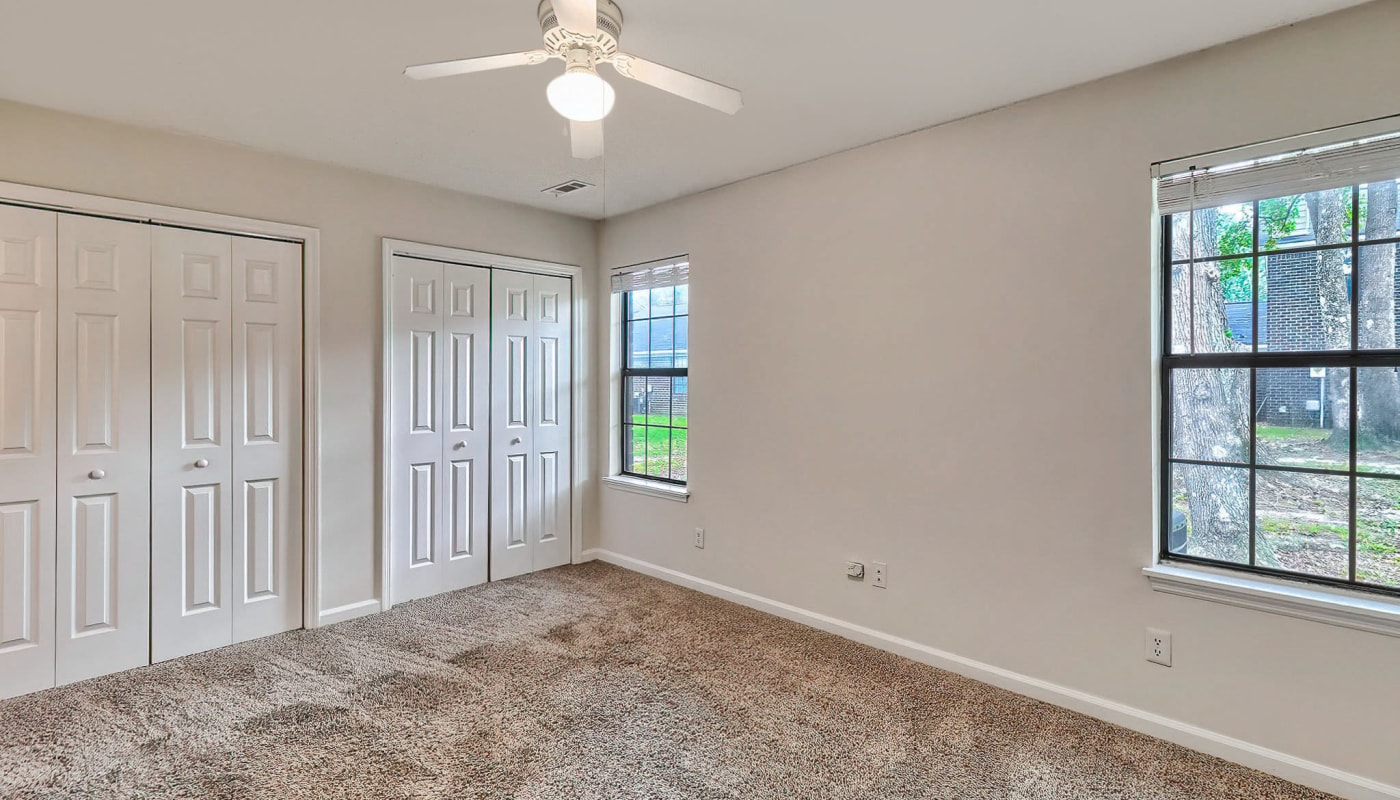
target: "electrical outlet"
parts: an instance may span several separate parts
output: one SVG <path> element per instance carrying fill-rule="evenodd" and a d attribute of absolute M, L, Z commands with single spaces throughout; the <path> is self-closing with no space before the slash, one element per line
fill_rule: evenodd
<path fill-rule="evenodd" d="M 847 577 L 853 580 L 860 581 L 864 580 L 865 574 L 865 567 L 861 562 L 849 561 L 846 566 L 846 573 Z"/>
<path fill-rule="evenodd" d="M 887 564 L 880 562 L 872 562 L 872 586 L 876 588 L 887 588 L 888 568 Z"/>
<path fill-rule="evenodd" d="M 705 532 L 704 528 L 694 528 L 694 546 L 702 550 L 705 546 Z"/>
<path fill-rule="evenodd" d="M 1172 633 L 1160 629 L 1148 628 L 1146 632 L 1145 643 L 1145 656 L 1147 661 L 1168 667 L 1172 667 Z"/>

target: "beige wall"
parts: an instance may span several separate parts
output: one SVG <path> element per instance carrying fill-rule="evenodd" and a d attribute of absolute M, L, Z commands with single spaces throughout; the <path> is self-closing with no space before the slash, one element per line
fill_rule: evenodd
<path fill-rule="evenodd" d="M 381 236 L 593 267 L 596 233 L 591 222 L 340 168 L 259 153 L 206 140 L 116 125 L 9 103 L 0 103 L 0 180 L 315 227 L 321 230 L 322 459 L 322 609 L 329 609 L 377 597 L 380 553 L 378 488 L 381 322 Z"/>
<path fill-rule="evenodd" d="M 1400 639 L 1154 593 L 1139 571 L 1150 561 L 1153 511 L 1150 162 L 1400 112 L 1394 60 L 1400 56 L 1400 4 L 1387 1 L 645 210 L 604 224 L 599 261 L 608 268 L 688 251 L 692 264 L 690 504 L 601 489 L 597 546 L 1400 787 Z M 888 591 L 846 581 L 842 565 L 850 558 L 891 564 Z M 1175 667 L 1166 670 L 1143 661 L 1147 625 L 1175 633 Z M 691 529 L 707 527 L 707 549 L 692 548 Z M 609 407 L 600 388 L 600 426 Z"/>

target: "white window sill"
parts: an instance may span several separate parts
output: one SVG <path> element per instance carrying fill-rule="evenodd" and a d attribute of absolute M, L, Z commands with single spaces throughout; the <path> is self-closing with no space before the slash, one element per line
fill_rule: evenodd
<path fill-rule="evenodd" d="M 638 478 L 617 475 L 603 477 L 602 481 L 605 486 L 624 491 L 680 502 L 688 502 L 690 494 L 687 487 L 656 481 L 650 481 Z"/>
<path fill-rule="evenodd" d="M 1154 590 L 1167 593 L 1392 636 L 1400 636 L 1400 603 L 1380 596 L 1355 591 L 1339 590 L 1293 582 L 1206 568 L 1159 564 L 1142 569 Z"/>

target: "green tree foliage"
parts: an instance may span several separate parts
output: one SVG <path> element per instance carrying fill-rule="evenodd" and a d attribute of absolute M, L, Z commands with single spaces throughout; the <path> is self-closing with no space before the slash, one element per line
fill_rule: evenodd
<path fill-rule="evenodd" d="M 1259 222 L 1260 250 L 1276 249 L 1278 239 L 1294 234 L 1301 220 L 1305 207 L 1301 195 L 1259 201 Z M 1224 255 L 1247 253 L 1253 249 L 1254 225 L 1252 205 L 1224 206 L 1220 211 L 1221 222 L 1218 239 L 1218 252 Z M 1252 262 L 1249 258 L 1225 260 L 1221 262 L 1221 278 L 1226 303 L 1251 301 Z M 1267 299 L 1267 263 L 1261 260 L 1259 275 L 1261 300 Z"/>

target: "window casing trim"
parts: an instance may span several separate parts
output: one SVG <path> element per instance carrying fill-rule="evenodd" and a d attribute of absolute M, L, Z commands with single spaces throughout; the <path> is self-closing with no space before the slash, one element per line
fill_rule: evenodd
<path fill-rule="evenodd" d="M 654 478 L 639 478 L 629 474 L 608 475 L 602 479 L 603 484 L 610 488 L 632 493 L 680 502 L 688 502 L 690 495 L 688 486 L 663 482 Z"/>
<path fill-rule="evenodd" d="M 1155 591 L 1344 627 L 1367 632 L 1400 637 L 1400 602 L 1356 588 L 1335 588 L 1289 579 L 1275 579 L 1201 565 L 1188 566 L 1174 562 L 1154 564 L 1141 570 Z"/>

